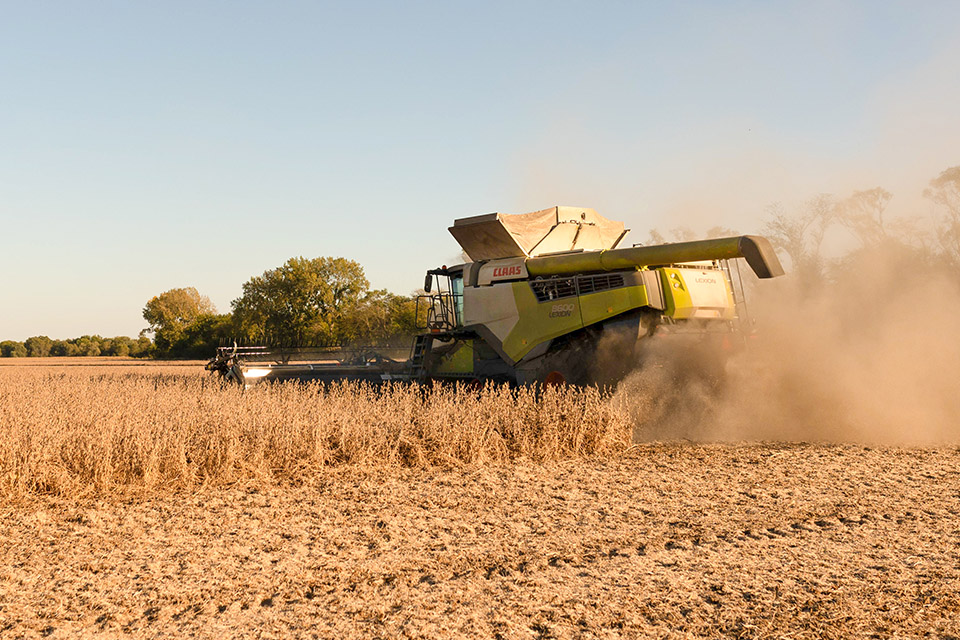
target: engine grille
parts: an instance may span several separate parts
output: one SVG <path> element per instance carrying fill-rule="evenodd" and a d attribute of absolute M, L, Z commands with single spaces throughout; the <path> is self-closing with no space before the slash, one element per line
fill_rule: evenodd
<path fill-rule="evenodd" d="M 530 285 L 538 301 L 543 302 L 577 295 L 576 284 L 574 278 L 551 278 L 530 281 Z"/>
<path fill-rule="evenodd" d="M 624 277 L 619 274 L 597 274 L 586 276 L 579 276 L 571 278 L 558 278 L 538 279 L 530 281 L 530 286 L 539 302 L 543 302 L 619 288 L 624 286 Z"/>
<path fill-rule="evenodd" d="M 578 294 L 581 295 L 623 287 L 624 285 L 624 277 L 620 274 L 599 274 L 595 275 L 577 277 Z"/>

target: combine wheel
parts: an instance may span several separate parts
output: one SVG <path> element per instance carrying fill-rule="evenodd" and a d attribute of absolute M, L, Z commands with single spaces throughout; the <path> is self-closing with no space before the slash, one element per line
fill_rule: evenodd
<path fill-rule="evenodd" d="M 588 367 L 594 348 L 593 342 L 586 336 L 580 336 L 547 353 L 542 359 L 538 367 L 537 381 L 546 386 L 577 385 L 584 385 L 590 383 Z"/>
<path fill-rule="evenodd" d="M 567 381 L 564 375 L 559 371 L 554 370 L 547 374 L 542 383 L 546 386 L 566 386 Z"/>

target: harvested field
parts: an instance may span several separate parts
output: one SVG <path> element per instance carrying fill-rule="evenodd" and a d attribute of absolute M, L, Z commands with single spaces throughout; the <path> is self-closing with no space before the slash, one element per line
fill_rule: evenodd
<path fill-rule="evenodd" d="M 138 499 L 86 500 L 34 496 L 5 504 L 0 517 L 0 549 L 6 561 L 0 570 L 0 613 L 5 637 L 33 636 L 68 637 L 105 631 L 155 637 L 190 634 L 202 637 L 665 637 L 911 637 L 960 635 L 960 454 L 955 450 L 868 449 L 848 446 L 644 445 L 619 458 L 543 464 L 490 464 L 462 470 L 327 470 L 299 487 L 247 484 Z"/>
<path fill-rule="evenodd" d="M 104 634 L 143 637 L 704 637 L 960 637 L 960 450 L 955 445 L 920 448 L 839 444 L 626 442 L 620 415 L 599 396 L 500 399 L 495 417 L 481 395 L 470 400 L 479 409 L 459 425 L 451 419 L 471 406 L 439 395 L 403 414 L 400 392 L 378 412 L 360 396 L 328 396 L 325 405 L 341 422 L 326 424 L 310 450 L 278 446 L 318 428 L 320 404 L 280 388 L 253 395 L 219 390 L 182 373 L 30 372 L 15 368 L 0 372 L 3 495 L 0 508 L 0 637 L 71 637 Z M 330 433 L 363 433 L 376 417 L 386 427 L 353 441 L 354 457 L 331 456 Z M 463 428 L 497 422 L 498 430 L 474 430 L 470 447 L 458 448 L 429 425 Z M 283 402 L 303 404 L 303 422 L 283 418 Z M 139 464 L 94 460 L 140 450 Z M 522 434 L 506 428 L 521 418 L 534 428 Z M 196 421 L 210 411 L 216 420 Z"/>

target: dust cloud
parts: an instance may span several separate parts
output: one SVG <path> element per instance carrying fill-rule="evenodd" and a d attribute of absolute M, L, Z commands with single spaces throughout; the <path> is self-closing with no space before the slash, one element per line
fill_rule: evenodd
<path fill-rule="evenodd" d="M 646 361 L 621 382 L 614 397 L 629 409 L 635 422 L 635 439 L 641 441 L 684 438 L 701 441 L 744 440 L 819 441 L 914 445 L 960 441 L 960 288 L 955 275 L 897 246 L 880 247 L 859 253 L 835 269 L 834 278 L 805 283 L 792 276 L 757 283 L 748 300 L 755 323 L 743 349 L 726 359 L 723 376 L 714 375 L 715 350 L 704 345 L 696 348 L 663 340 L 649 347 Z"/>

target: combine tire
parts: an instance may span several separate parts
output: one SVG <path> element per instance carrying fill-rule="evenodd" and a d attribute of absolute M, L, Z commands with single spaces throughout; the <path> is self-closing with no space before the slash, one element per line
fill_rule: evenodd
<path fill-rule="evenodd" d="M 563 386 L 567 384 L 567 381 L 564 375 L 559 371 L 554 370 L 547 374 L 543 381 L 544 386 Z"/>
<path fill-rule="evenodd" d="M 542 359 L 537 368 L 536 380 L 542 384 L 550 386 L 561 385 L 585 385 L 590 383 L 588 367 L 595 349 L 593 342 L 588 336 L 584 335 L 565 343 L 558 348 L 550 350 Z"/>

